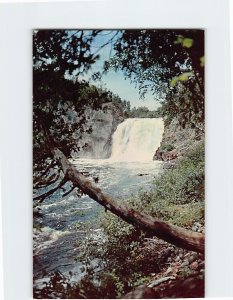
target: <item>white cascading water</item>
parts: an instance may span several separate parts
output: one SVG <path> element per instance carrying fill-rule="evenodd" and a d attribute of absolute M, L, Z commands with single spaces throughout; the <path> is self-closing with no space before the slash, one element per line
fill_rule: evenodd
<path fill-rule="evenodd" d="M 130 118 L 119 124 L 113 136 L 112 153 L 110 160 L 115 161 L 151 161 L 153 157 L 161 142 L 164 128 L 164 124 L 162 118 Z"/>

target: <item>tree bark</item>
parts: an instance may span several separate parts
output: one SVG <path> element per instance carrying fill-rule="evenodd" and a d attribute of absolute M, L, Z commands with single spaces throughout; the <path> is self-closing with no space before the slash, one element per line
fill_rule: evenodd
<path fill-rule="evenodd" d="M 53 148 L 52 151 L 55 157 L 60 163 L 66 179 L 71 181 L 74 185 L 80 189 L 94 200 L 111 212 L 125 221 L 137 227 L 153 236 L 156 236 L 170 243 L 182 248 L 202 253 L 204 253 L 204 243 L 205 239 L 204 234 L 195 232 L 170 224 L 166 222 L 150 216 L 142 212 L 140 212 L 128 207 L 123 203 L 115 200 L 110 196 L 106 194 L 97 186 L 91 182 L 75 168 L 61 151 L 57 148 Z"/>

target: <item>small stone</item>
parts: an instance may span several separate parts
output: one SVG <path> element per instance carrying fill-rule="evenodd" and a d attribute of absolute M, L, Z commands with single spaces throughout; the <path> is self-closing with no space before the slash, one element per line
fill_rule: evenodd
<path fill-rule="evenodd" d="M 181 265 L 181 267 L 185 267 L 189 265 L 188 261 L 184 261 Z"/>
<path fill-rule="evenodd" d="M 185 256 L 181 253 L 180 252 L 179 256 L 181 259 Z"/>
<path fill-rule="evenodd" d="M 195 261 L 191 263 L 190 268 L 193 270 L 197 270 L 198 268 L 198 263 Z"/>
<path fill-rule="evenodd" d="M 178 255 L 175 260 L 177 262 L 181 261 L 180 260 L 180 256 Z"/>
<path fill-rule="evenodd" d="M 168 274 L 172 272 L 173 271 L 172 267 L 170 267 L 166 270 L 165 274 Z"/>
<path fill-rule="evenodd" d="M 198 257 L 199 256 L 195 253 L 191 255 L 188 259 L 188 260 L 190 264 L 195 261 Z"/>
<path fill-rule="evenodd" d="M 172 258 L 170 257 L 167 259 L 167 262 L 170 262 L 168 263 L 172 262 Z"/>

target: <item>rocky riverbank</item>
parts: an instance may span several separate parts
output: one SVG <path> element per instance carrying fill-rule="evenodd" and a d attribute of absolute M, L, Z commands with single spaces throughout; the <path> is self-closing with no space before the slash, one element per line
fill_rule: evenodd
<path fill-rule="evenodd" d="M 124 299 L 135 299 L 148 298 L 146 299 L 174 298 L 204 298 L 204 275 L 205 269 L 204 254 L 189 251 L 176 247 L 156 238 L 146 239 L 144 247 L 141 250 L 141 259 L 146 258 L 150 253 L 151 265 L 155 265 L 156 261 L 158 270 L 156 273 L 151 273 L 147 284 L 141 285 L 131 291 L 122 297 Z M 204 227 L 200 224 L 196 222 L 194 230 L 198 232 L 204 232 Z"/>

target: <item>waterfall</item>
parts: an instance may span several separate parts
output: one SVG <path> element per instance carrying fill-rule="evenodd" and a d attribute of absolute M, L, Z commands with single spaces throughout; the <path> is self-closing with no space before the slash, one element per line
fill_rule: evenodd
<path fill-rule="evenodd" d="M 157 150 L 161 142 L 164 128 L 164 126 L 162 118 L 130 118 L 119 124 L 116 130 L 113 135 L 112 152 L 110 159 L 114 161 L 148 161 L 152 160 L 156 150 Z"/>

